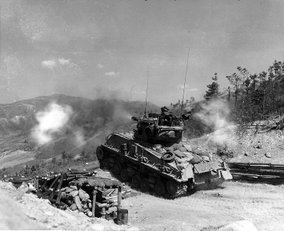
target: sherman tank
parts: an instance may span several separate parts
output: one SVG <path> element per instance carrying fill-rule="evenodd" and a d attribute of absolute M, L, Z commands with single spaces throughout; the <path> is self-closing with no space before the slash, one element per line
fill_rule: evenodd
<path fill-rule="evenodd" d="M 184 125 L 184 121 L 188 117 L 184 115 L 179 118 L 167 113 L 165 106 L 160 114 L 149 113 L 141 118 L 132 117 L 137 123 L 136 129 L 132 132 L 122 133 L 112 133 L 106 138 L 106 142 L 98 147 L 96 153 L 101 166 L 109 170 L 123 182 L 131 182 L 131 186 L 143 192 L 152 192 L 159 196 L 173 198 L 192 193 L 200 186 L 203 185 L 212 187 L 232 178 L 228 168 L 224 162 L 220 160 L 213 160 L 212 156 L 206 153 L 198 153 L 193 152 L 190 145 L 183 137 Z"/>

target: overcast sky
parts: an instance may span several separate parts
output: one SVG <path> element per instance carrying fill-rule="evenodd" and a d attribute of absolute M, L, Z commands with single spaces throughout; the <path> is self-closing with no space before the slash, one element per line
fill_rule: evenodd
<path fill-rule="evenodd" d="M 129 100 L 145 100 L 145 94 L 147 70 L 149 68 L 149 100 L 160 105 L 175 102 L 181 98 L 188 49 L 190 48 L 189 65 L 186 90 L 186 98 L 194 97 L 201 98 L 214 73 L 218 72 L 220 86 L 225 88 L 228 84 L 225 76 L 233 73 L 239 65 L 245 67 L 252 73 L 263 71 L 276 59 L 282 61 L 284 53 L 284 1 L 280 0 L 183 0 L 109 0 L 96 1 L 92 0 L 20 0 L 1 0 L 1 18 L 0 37 L 1 41 L 0 92 L 0 103 L 43 95 L 58 93 L 93 98 L 103 95 L 114 95 Z"/>

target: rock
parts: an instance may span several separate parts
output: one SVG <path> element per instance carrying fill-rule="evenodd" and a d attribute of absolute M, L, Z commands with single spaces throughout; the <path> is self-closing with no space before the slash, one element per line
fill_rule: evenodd
<path fill-rule="evenodd" d="M 73 191 L 75 191 L 75 189 L 70 187 L 67 187 L 64 191 L 67 193 L 69 193 Z"/>
<path fill-rule="evenodd" d="M 82 206 L 79 196 L 75 196 L 74 200 L 79 211 L 80 210 L 81 211 L 82 210 Z"/>
<path fill-rule="evenodd" d="M 91 211 L 87 211 L 87 216 L 92 217 L 92 212 Z"/>
<path fill-rule="evenodd" d="M 79 193 L 78 191 L 79 196 L 82 201 L 86 201 L 90 198 L 89 194 L 84 191 L 85 190 L 79 189 Z"/>
<path fill-rule="evenodd" d="M 92 207 L 92 203 L 90 202 L 86 203 L 88 204 L 88 208 L 91 209 Z"/>
<path fill-rule="evenodd" d="M 271 158 L 273 156 L 268 152 L 266 154 L 265 152 L 265 156 L 268 158 Z"/>
<path fill-rule="evenodd" d="M 72 186 L 68 187 L 74 190 L 78 190 L 77 186 L 74 185 L 70 185 Z"/>
<path fill-rule="evenodd" d="M 73 211 L 77 209 L 77 206 L 74 202 L 70 207 L 71 210 Z"/>
<path fill-rule="evenodd" d="M 192 151 L 192 147 L 188 144 L 184 144 L 184 146 L 188 152 L 191 152 Z"/>
<path fill-rule="evenodd" d="M 187 156 L 186 157 L 188 160 L 189 162 L 192 158 L 193 160 L 193 154 L 190 152 L 185 152 L 183 153 Z"/>
<path fill-rule="evenodd" d="M 248 156 L 248 152 L 244 152 L 244 156 Z"/>
<path fill-rule="evenodd" d="M 210 158 L 207 156 L 202 156 L 202 159 L 207 162 L 210 162 Z"/>
<path fill-rule="evenodd" d="M 36 189 L 32 183 L 28 183 L 28 191 L 31 192 L 36 192 Z"/>
<path fill-rule="evenodd" d="M 188 150 L 184 147 L 181 147 L 180 146 L 179 151 L 183 152 L 186 152 Z"/>
<path fill-rule="evenodd" d="M 76 197 L 78 195 L 78 191 L 73 191 L 68 194 L 72 196 L 72 197 Z"/>
<path fill-rule="evenodd" d="M 61 192 L 61 199 L 65 199 L 67 194 L 65 193 L 67 192 Z"/>
<path fill-rule="evenodd" d="M 29 191 L 29 187 L 27 183 L 25 182 L 24 181 L 18 189 L 23 192 L 25 192 L 25 193 Z"/>
<path fill-rule="evenodd" d="M 258 149 L 262 149 L 262 146 L 259 140 L 258 142 L 254 147 Z"/>
<path fill-rule="evenodd" d="M 179 150 L 176 150 L 175 149 L 174 154 L 180 158 L 181 158 L 185 157 L 185 153 Z"/>
<path fill-rule="evenodd" d="M 247 220 L 240 220 L 242 221 L 237 221 L 227 225 L 217 230 L 220 231 L 257 231 L 257 230 L 254 224 L 251 222 Z"/>
<path fill-rule="evenodd" d="M 193 157 L 190 161 L 191 164 L 196 164 L 202 162 L 201 156 L 200 158 L 198 155 L 193 155 Z"/>
<path fill-rule="evenodd" d="M 88 207 L 87 204 L 82 204 L 82 207 L 85 211 Z"/>
<path fill-rule="evenodd" d="M 9 182 L 1 184 L 1 188 L 4 189 L 6 189 L 10 191 L 10 190 L 14 190 L 15 188 L 15 187 L 12 182 Z"/>

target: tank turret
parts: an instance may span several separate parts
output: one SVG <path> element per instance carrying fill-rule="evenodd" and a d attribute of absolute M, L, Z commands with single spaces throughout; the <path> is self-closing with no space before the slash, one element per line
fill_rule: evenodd
<path fill-rule="evenodd" d="M 134 131 L 134 139 L 144 141 L 151 143 L 160 143 L 164 145 L 171 145 L 174 143 L 178 143 L 181 141 L 184 128 L 183 119 L 175 116 L 168 112 L 166 106 L 161 109 L 161 114 L 149 113 L 146 117 L 145 115 L 139 119 L 135 118 L 134 120 L 137 121 L 137 127 Z"/>

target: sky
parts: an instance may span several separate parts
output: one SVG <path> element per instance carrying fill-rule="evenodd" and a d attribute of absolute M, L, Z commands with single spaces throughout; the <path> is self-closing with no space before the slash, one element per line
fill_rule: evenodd
<path fill-rule="evenodd" d="M 278 0 L 123 0 L 0 0 L 0 103 L 9 103 L 14 101 L 43 95 L 64 94 L 94 99 L 100 97 L 114 97 L 126 100 L 145 100 L 147 77 L 149 77 L 148 97 L 149 101 L 161 105 L 181 100 L 186 68 L 187 54 L 189 50 L 189 60 L 185 91 L 185 98 L 195 97 L 200 100 L 206 92 L 206 85 L 211 84 L 211 77 L 217 72 L 221 89 L 225 89 L 229 85 L 226 76 L 236 72 L 236 66 L 246 67 L 251 74 L 258 73 L 265 70 L 276 60 L 284 61 L 284 1 Z"/>

